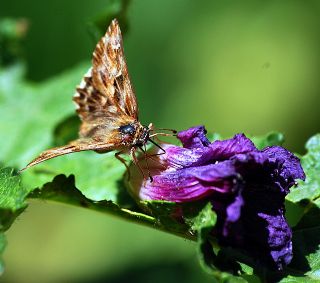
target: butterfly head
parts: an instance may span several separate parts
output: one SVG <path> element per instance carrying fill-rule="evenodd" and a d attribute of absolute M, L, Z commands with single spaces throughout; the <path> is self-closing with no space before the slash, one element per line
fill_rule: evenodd
<path fill-rule="evenodd" d="M 131 145 L 135 146 L 140 147 L 147 143 L 149 136 L 150 130 L 151 130 L 149 126 L 143 126 L 138 122 L 134 122 L 136 123 L 130 123 L 119 127 L 119 131 L 122 137 L 122 140 L 123 144 L 127 145 Z"/>

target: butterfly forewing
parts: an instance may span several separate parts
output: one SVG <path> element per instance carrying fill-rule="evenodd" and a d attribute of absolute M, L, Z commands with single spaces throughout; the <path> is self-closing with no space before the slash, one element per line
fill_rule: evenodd
<path fill-rule="evenodd" d="M 93 54 L 93 80 L 96 85 L 97 83 L 97 89 L 105 93 L 109 93 L 111 99 L 116 107 L 125 114 L 135 119 L 138 119 L 138 109 L 135 95 L 130 81 L 123 49 L 122 35 L 117 20 L 113 20 L 110 25 L 104 37 L 99 41 Z"/>
<path fill-rule="evenodd" d="M 78 107 L 77 112 L 82 121 L 80 132 L 80 137 L 91 137 L 98 141 L 103 136 L 109 140 L 116 139 L 119 134 L 118 130 L 120 126 L 135 122 L 138 118 L 138 109 L 135 95 L 130 80 L 124 55 L 120 28 L 117 20 L 113 20 L 106 33 L 97 44 L 93 53 L 92 66 L 84 77 L 77 90 L 74 100 Z"/>
<path fill-rule="evenodd" d="M 130 80 L 124 55 L 120 28 L 117 21 L 113 20 L 104 36 L 98 43 L 93 53 L 92 65 L 77 90 L 74 100 L 78 106 L 77 112 L 82 120 L 84 120 L 93 113 L 99 112 L 107 117 L 122 116 L 128 116 L 136 120 L 138 119 L 138 109 L 135 95 Z"/>

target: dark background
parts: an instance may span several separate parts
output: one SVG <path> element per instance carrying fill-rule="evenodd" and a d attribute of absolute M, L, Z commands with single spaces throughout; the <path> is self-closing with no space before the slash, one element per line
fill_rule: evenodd
<path fill-rule="evenodd" d="M 209 131 L 216 131 L 227 137 L 239 132 L 254 135 L 260 135 L 274 130 L 285 133 L 287 149 L 303 154 L 305 141 L 320 130 L 319 118 L 320 86 L 319 74 L 320 64 L 320 1 L 283 1 L 207 1 L 137 0 L 131 2 L 128 8 L 128 30 L 124 39 L 124 47 L 130 73 L 139 103 L 141 121 L 147 124 L 152 121 L 156 126 L 180 129 L 203 123 Z M 73 208 L 35 202 L 7 234 L 10 241 L 5 257 L 7 268 L 4 278 L 5 282 L 95 282 L 123 282 L 128 275 L 132 282 L 148 282 L 154 280 L 173 282 L 192 282 L 210 280 L 201 271 L 195 258 L 194 244 L 154 231 L 91 212 Z M 90 32 L 91 22 L 117 5 L 116 1 L 96 0 L 92 1 L 76 0 L 63 1 L 12 0 L 0 2 L 0 18 L 11 17 L 26 18 L 30 25 L 25 44 L 25 56 L 28 67 L 28 78 L 32 81 L 41 81 L 90 59 L 96 41 Z"/>

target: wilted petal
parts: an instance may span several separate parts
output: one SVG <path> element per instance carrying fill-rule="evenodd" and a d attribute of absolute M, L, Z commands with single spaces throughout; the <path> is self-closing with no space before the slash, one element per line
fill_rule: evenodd
<path fill-rule="evenodd" d="M 184 148 L 190 148 L 188 149 L 205 147 L 210 145 L 210 141 L 207 139 L 206 135 L 207 131 L 206 131 L 204 126 L 196 126 L 198 127 L 193 127 L 187 130 L 179 132 L 177 135 L 178 139 L 181 141 Z"/>
<path fill-rule="evenodd" d="M 300 163 L 300 160 L 293 154 L 284 148 L 279 146 L 271 146 L 273 147 L 268 147 L 263 150 L 264 153 L 268 155 L 269 162 L 273 162 L 279 164 L 279 168 L 278 173 L 282 180 L 281 180 L 284 184 L 286 192 L 288 193 L 290 187 L 294 184 L 296 179 L 300 179 L 305 180 L 305 175 Z"/>
<path fill-rule="evenodd" d="M 268 249 L 270 249 L 270 253 L 272 260 L 276 265 L 278 269 L 282 269 L 282 268 L 290 263 L 292 259 L 292 232 L 284 217 L 283 211 L 279 211 L 277 215 L 271 215 L 260 213 L 258 215 L 267 222 L 266 227 L 267 225 L 268 237 Z"/>
<path fill-rule="evenodd" d="M 244 205 L 244 201 L 240 190 L 238 196 L 237 194 L 234 200 L 231 204 L 227 206 L 226 211 L 226 217 L 225 221 L 226 221 L 224 229 L 224 235 L 226 235 L 228 234 L 227 230 L 228 228 L 227 227 L 230 223 L 234 223 L 240 219 L 242 206 Z"/>
<path fill-rule="evenodd" d="M 244 134 L 238 134 L 231 138 L 232 139 L 214 141 L 210 146 L 211 150 L 211 157 L 215 159 L 216 160 L 224 160 L 229 158 L 237 154 L 245 153 L 255 151 L 257 150 L 251 140 L 247 138 Z"/>

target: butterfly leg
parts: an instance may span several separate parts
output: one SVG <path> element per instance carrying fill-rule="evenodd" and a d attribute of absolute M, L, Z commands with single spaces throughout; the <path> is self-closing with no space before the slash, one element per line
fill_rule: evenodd
<path fill-rule="evenodd" d="M 143 147 L 139 147 L 140 149 L 144 154 L 144 158 L 147 166 L 148 174 L 150 181 L 151 183 L 153 180 L 153 179 L 150 172 L 150 169 L 148 161 L 148 157 L 149 157 L 147 153 L 146 146 L 144 143 L 144 149 Z"/>
<path fill-rule="evenodd" d="M 137 149 L 136 147 L 132 147 L 130 150 L 130 154 L 134 163 L 138 168 L 142 175 L 145 180 L 146 178 L 146 177 L 139 163 L 139 161 L 135 154 L 135 153 Z M 148 173 L 151 183 L 153 180 L 153 179 L 150 173 L 149 167 L 147 163 L 148 169 Z"/>
<path fill-rule="evenodd" d="M 121 154 L 125 153 L 124 149 L 123 151 L 118 151 L 120 152 L 115 153 L 115 157 L 122 163 L 125 165 L 127 171 L 128 177 L 128 182 L 130 179 L 130 175 L 131 177 L 129 166 L 127 164 L 125 159 L 120 156 Z"/>

